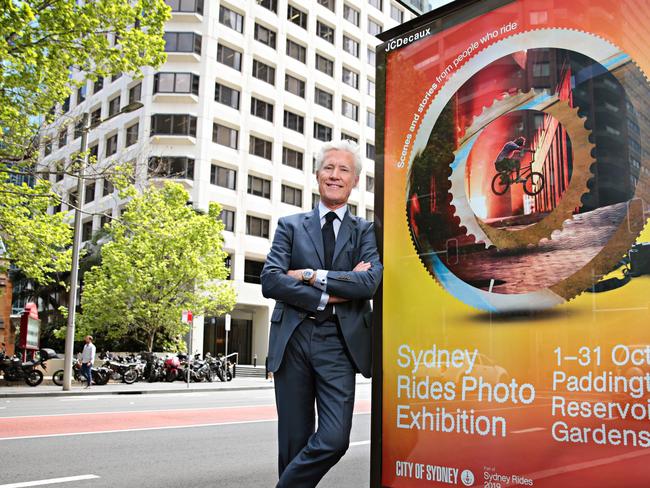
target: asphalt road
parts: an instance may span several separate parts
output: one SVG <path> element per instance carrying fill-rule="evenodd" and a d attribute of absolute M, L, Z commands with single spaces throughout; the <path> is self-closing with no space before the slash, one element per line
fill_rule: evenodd
<path fill-rule="evenodd" d="M 273 487 L 277 479 L 276 458 L 276 428 L 272 390 L 258 390 L 122 396 L 96 396 L 44 398 L 19 398 L 0 401 L 0 488 L 31 486 L 51 486 L 75 488 L 152 487 Z M 368 487 L 370 418 L 369 412 L 370 384 L 357 386 L 357 412 L 354 418 L 350 450 L 319 486 L 323 488 Z M 61 481 L 55 484 L 21 484 L 43 480 Z"/>

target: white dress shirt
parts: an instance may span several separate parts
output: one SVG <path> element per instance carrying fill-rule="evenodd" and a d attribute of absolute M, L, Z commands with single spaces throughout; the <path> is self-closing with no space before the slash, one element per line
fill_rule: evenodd
<path fill-rule="evenodd" d="M 93 343 L 87 343 L 86 345 L 85 343 L 82 353 L 82 363 L 93 363 L 95 359 L 96 347 Z"/>
<path fill-rule="evenodd" d="M 322 291 L 321 298 L 318 308 L 319 311 L 324 310 L 329 300 L 329 295 L 326 291 L 327 283 L 327 276 L 328 270 L 317 269 L 316 272 L 316 278 L 312 286 L 316 287 Z M 347 204 L 333 211 L 337 214 L 337 219 L 333 220 L 333 227 L 335 238 L 338 236 L 338 232 L 347 211 Z M 318 206 L 321 230 L 326 221 L 325 216 L 332 210 L 327 207 L 320 201 Z"/>

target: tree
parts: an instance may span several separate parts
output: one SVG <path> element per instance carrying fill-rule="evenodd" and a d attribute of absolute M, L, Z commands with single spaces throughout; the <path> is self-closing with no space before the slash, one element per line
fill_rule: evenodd
<path fill-rule="evenodd" d="M 142 66 L 158 66 L 165 61 L 163 30 L 170 10 L 163 0 L 97 0 L 82 2 L 74 0 L 0 0 L 0 131 L 2 138 L 0 145 L 0 234 L 6 246 L 8 258 L 36 279 L 48 280 L 48 273 L 60 271 L 69 267 L 69 254 L 58 252 L 70 242 L 70 233 L 61 215 L 47 216 L 47 208 L 59 204 L 61 199 L 50 189 L 50 168 L 38 168 L 36 164 L 40 146 L 49 144 L 47 137 L 42 137 L 42 130 L 62 115 L 60 108 L 70 93 L 88 79 L 96 80 L 102 77 L 123 72 L 138 77 Z M 62 172 L 76 173 L 77 162 L 74 158 L 69 168 L 57 168 Z M 25 179 L 31 180 L 32 186 L 16 182 Z M 0 264 L 0 272 L 5 271 L 6 265 Z M 79 78 L 75 73 L 84 73 L 85 78 Z"/>
<path fill-rule="evenodd" d="M 157 338 L 179 338 L 188 329 L 181 321 L 182 310 L 191 310 L 194 315 L 212 314 L 217 315 L 230 311 L 235 304 L 236 296 L 231 284 L 227 281 L 228 271 L 225 265 L 227 254 L 223 249 L 222 231 L 224 227 L 219 217 L 221 210 L 218 204 L 211 202 L 208 212 L 203 214 L 188 206 L 188 194 L 180 184 L 168 182 L 161 188 L 148 188 L 129 202 L 120 221 L 113 221 L 110 226 L 110 241 L 101 248 L 101 264 L 86 271 L 81 300 L 82 313 L 79 319 L 79 337 L 89 333 L 111 339 L 127 336 L 140 342 L 147 350 L 152 351 Z M 158 344 L 167 348 L 173 344 Z"/>

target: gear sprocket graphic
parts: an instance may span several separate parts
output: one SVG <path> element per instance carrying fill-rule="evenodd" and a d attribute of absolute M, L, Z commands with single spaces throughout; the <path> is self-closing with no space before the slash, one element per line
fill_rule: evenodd
<path fill-rule="evenodd" d="M 550 238 L 553 232 L 562 228 L 564 221 L 571 218 L 575 209 L 582 206 L 581 197 L 589 191 L 587 184 L 592 175 L 590 169 L 595 160 L 590 153 L 595 146 L 589 142 L 589 132 L 584 125 L 584 119 L 577 116 L 578 108 L 571 108 L 568 103 L 559 99 L 557 95 L 549 95 L 548 92 L 531 90 L 503 97 L 484 109 L 482 113 L 474 119 L 465 132 L 460 148 L 455 153 L 455 157 L 461 160 L 454 160 L 452 174 L 449 178 L 451 185 L 452 204 L 455 208 L 455 213 L 460 219 L 460 224 L 467 229 L 467 234 L 475 237 L 476 241 L 487 245 L 493 245 L 500 249 L 512 249 L 538 243 L 542 238 Z M 471 208 L 465 190 L 466 161 L 471 147 L 486 127 L 499 117 L 518 110 L 537 110 L 553 116 L 566 130 L 572 143 L 573 153 L 573 173 L 568 187 L 559 204 L 541 221 L 520 230 L 509 230 L 496 228 L 484 223 L 476 216 Z"/>

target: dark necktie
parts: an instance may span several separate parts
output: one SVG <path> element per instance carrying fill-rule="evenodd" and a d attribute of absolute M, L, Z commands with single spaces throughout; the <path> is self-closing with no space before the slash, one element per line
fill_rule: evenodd
<path fill-rule="evenodd" d="M 326 270 L 331 270 L 335 247 L 336 239 L 333 225 L 333 221 L 339 217 L 332 210 L 325 215 L 326 223 L 321 227 L 324 250 L 324 262 Z M 327 304 L 324 310 L 316 312 L 316 318 L 317 322 L 322 322 L 324 321 L 333 315 L 333 305 Z"/>

